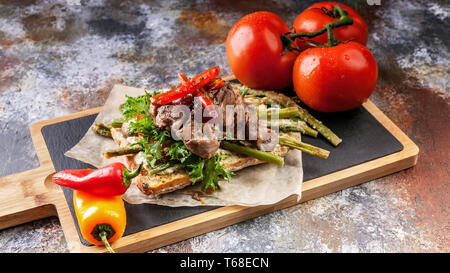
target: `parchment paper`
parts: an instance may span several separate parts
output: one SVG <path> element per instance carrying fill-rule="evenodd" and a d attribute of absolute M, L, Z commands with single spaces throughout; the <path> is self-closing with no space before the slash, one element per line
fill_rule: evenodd
<path fill-rule="evenodd" d="M 216 206 L 239 205 L 252 206 L 274 204 L 292 195 L 297 195 L 298 201 L 301 197 L 303 174 L 301 152 L 297 150 L 292 150 L 285 157 L 285 165 L 281 167 L 266 163 L 250 167 L 237 171 L 230 182 L 220 181 L 221 190 L 210 194 L 198 194 L 203 202 L 191 198 L 194 193 L 200 193 L 200 185 L 189 186 L 183 189 L 163 195 L 158 198 L 151 198 L 140 191 L 134 181 L 123 197 L 126 202 L 134 204 L 148 203 L 175 207 L 182 206 L 189 206 L 212 205 Z M 95 134 L 92 130 L 89 130 L 81 140 L 64 155 L 90 164 L 98 168 L 114 162 L 126 163 L 123 157 L 116 157 L 107 160 L 102 154 L 105 150 L 118 148 L 117 144 L 112 140 Z M 144 94 L 144 90 L 120 85 L 116 85 L 112 90 L 102 110 L 97 117 L 94 123 L 99 122 L 108 123 L 115 118 L 122 117 L 119 107 L 126 99 L 125 95 L 132 96 L 138 96 Z"/>

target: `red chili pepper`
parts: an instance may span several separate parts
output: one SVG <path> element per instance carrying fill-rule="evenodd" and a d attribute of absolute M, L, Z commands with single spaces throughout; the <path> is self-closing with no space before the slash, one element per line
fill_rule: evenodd
<path fill-rule="evenodd" d="M 213 67 L 197 75 L 191 79 L 187 81 L 179 87 L 177 89 L 162 93 L 153 97 L 152 96 L 152 100 L 153 104 L 162 105 L 167 104 L 194 92 L 213 80 L 217 77 L 220 71 L 220 67 Z"/>
<path fill-rule="evenodd" d="M 135 171 L 131 172 L 121 162 L 116 162 L 98 169 L 80 169 L 60 171 L 53 175 L 53 182 L 61 186 L 90 193 L 95 195 L 108 196 L 121 195 L 125 193 L 131 183 L 131 179 L 139 175 L 142 165 L 142 163 Z"/>

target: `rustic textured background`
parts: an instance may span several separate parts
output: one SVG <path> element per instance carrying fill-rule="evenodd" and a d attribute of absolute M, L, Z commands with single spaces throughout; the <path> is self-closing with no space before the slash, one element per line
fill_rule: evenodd
<path fill-rule="evenodd" d="M 450 5 L 448 1 L 391 1 L 381 0 L 379 5 L 368 5 L 366 1 L 342 1 L 357 9 L 368 22 L 370 35 L 368 45 L 378 62 L 380 77 L 372 99 L 420 148 L 419 163 L 413 168 L 315 200 L 162 248 L 161 252 L 449 252 L 449 202 L 450 109 L 449 105 Z M 212 66 L 220 66 L 225 73 L 230 71 L 227 64 L 224 43 L 229 28 L 245 14 L 259 10 L 274 11 L 290 25 L 297 15 L 313 1 L 82 1 L 78 0 L 54 1 L 20 0 L 16 1 L 0 0 L 0 171 L 0 176 L 39 167 L 28 129 L 32 123 L 102 105 L 115 82 L 150 89 L 155 89 L 177 82 L 176 73 L 182 71 L 194 74 Z M 0 231 L 0 252 L 68 252 L 58 218 L 49 218 Z"/>

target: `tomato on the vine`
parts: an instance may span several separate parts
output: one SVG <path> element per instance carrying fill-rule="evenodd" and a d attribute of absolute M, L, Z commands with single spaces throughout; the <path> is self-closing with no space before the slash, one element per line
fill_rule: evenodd
<path fill-rule="evenodd" d="M 270 12 L 261 11 L 249 14 L 240 19 L 230 30 L 226 42 L 226 51 L 229 65 L 236 78 L 242 83 L 251 88 L 258 89 L 264 89 L 279 90 L 292 85 L 292 72 L 293 64 L 298 53 L 289 51 L 283 54 L 283 46 L 280 37 L 281 34 L 289 32 L 289 28 L 283 20 L 275 14 Z"/>
<path fill-rule="evenodd" d="M 368 29 L 364 20 L 355 10 L 348 6 L 337 2 L 325 2 L 313 4 L 297 16 L 293 25 L 293 32 L 299 33 L 308 32 L 314 32 L 320 30 L 327 24 L 339 20 L 339 14 L 333 14 L 333 8 L 337 5 L 341 6 L 348 16 L 353 19 L 353 24 L 340 27 L 335 29 L 337 39 L 345 42 L 352 39 L 365 45 L 367 43 L 368 35 Z M 327 44 L 327 32 L 313 38 L 309 39 L 323 44 Z M 296 39 L 296 43 L 301 50 L 311 47 L 298 39 Z"/>
<path fill-rule="evenodd" d="M 376 62 L 370 51 L 363 45 L 357 42 L 352 41 L 345 43 L 341 43 L 332 47 L 321 47 L 311 48 L 304 51 L 299 55 L 295 62 L 293 70 L 293 80 L 294 88 L 301 101 L 313 109 L 324 112 L 335 112 L 353 109 L 359 106 L 368 99 L 375 87 L 378 75 Z"/>

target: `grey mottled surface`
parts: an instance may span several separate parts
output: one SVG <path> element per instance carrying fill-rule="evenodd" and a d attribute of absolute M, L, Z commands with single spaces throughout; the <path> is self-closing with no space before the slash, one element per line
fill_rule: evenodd
<path fill-rule="evenodd" d="M 420 146 L 421 153 L 418 165 L 414 168 L 315 200 L 168 246 L 157 251 L 164 252 L 420 252 L 449 251 L 449 180 L 448 164 L 449 144 L 449 52 L 450 39 L 448 35 L 450 8 L 448 1 L 381 1 L 381 6 L 370 6 L 364 1 L 344 2 L 356 7 L 367 21 L 370 30 L 368 46 L 376 57 L 380 72 L 380 79 L 372 100 Z M 243 15 L 258 10 L 267 10 L 275 12 L 290 24 L 301 11 L 314 1 L 277 1 L 39 1 L 31 0 L 9 1 L 0 0 L 0 158 L 0 176 L 38 167 L 38 161 L 27 129 L 32 123 L 102 105 L 114 84 L 118 83 L 150 89 L 163 87 L 176 82 L 176 73 L 183 71 L 193 74 L 211 66 L 220 66 L 224 74 L 230 71 L 227 64 L 224 43 L 228 29 Z M 68 252 L 62 231 L 57 218 L 50 218 L 0 231 L 0 252 Z"/>

